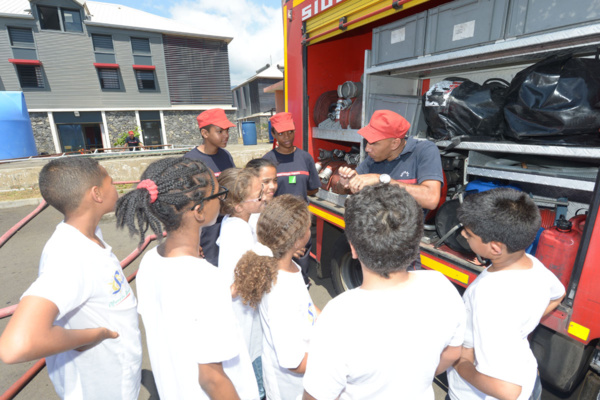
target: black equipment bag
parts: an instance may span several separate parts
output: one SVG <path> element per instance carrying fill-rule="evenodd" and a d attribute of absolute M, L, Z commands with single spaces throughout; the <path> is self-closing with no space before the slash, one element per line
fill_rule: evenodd
<path fill-rule="evenodd" d="M 479 141 L 502 140 L 504 118 L 502 110 L 505 99 L 505 93 L 508 87 L 508 82 L 495 78 L 489 79 L 482 85 L 464 78 L 448 77 L 432 86 L 422 97 L 422 109 L 428 127 L 427 132 L 427 137 L 436 140 L 446 140 L 456 137 L 467 138 L 472 141 Z"/>
<path fill-rule="evenodd" d="M 504 113 L 506 124 L 505 136 L 509 139 L 525 143 L 564 145 L 600 146 L 599 130 L 600 126 L 600 63 L 596 54 L 596 59 L 575 58 L 570 54 L 551 56 L 519 72 L 512 81 L 507 93 Z"/>

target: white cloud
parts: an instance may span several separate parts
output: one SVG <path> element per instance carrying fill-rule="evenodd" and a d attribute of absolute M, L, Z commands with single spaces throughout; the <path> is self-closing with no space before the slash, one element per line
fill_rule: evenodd
<path fill-rule="evenodd" d="M 281 8 L 274 8 L 262 5 L 258 5 L 248 0 L 200 0 L 193 2 L 181 2 L 170 7 L 171 18 L 180 22 L 202 28 L 208 33 L 225 36 L 229 36 L 234 38 L 228 47 L 232 85 L 237 85 L 254 75 L 256 70 L 268 63 L 273 64 L 283 59 L 283 24 Z"/>

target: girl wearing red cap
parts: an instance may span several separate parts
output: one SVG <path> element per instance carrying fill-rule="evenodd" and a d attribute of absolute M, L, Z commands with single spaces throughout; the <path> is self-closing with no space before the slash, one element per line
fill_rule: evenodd
<path fill-rule="evenodd" d="M 315 167 L 315 163 L 310 154 L 294 145 L 295 131 L 295 127 L 292 118 L 292 114 L 287 112 L 282 112 L 271 117 L 272 135 L 277 141 L 278 147 L 264 155 L 263 158 L 272 161 L 277 167 L 278 186 L 275 196 L 283 194 L 290 194 L 298 196 L 308 202 L 308 196 L 316 193 L 321 184 L 318 174 Z M 299 251 L 297 262 L 301 266 L 306 285 L 308 282 L 309 253 L 311 245 L 311 240 L 307 244 L 303 255 Z"/>

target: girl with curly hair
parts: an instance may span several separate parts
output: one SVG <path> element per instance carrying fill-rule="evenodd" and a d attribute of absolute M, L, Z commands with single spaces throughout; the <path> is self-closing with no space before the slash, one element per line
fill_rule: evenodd
<path fill-rule="evenodd" d="M 295 252 L 304 247 L 310 236 L 310 215 L 305 201 L 298 197 L 286 194 L 276 197 L 265 205 L 257 224 L 257 234 L 259 242 L 252 251 L 246 253 L 238 263 L 235 272 L 235 288 L 244 303 L 254 308 L 258 308 L 263 332 L 263 349 L 262 356 L 264 384 L 269 399 L 294 399 L 303 394 L 302 379 L 305 370 L 310 333 L 319 311 L 314 305 L 304 282 L 300 267 L 292 259 Z"/>
<path fill-rule="evenodd" d="M 218 178 L 219 184 L 229 189 L 229 195 L 221 204 L 221 214 L 225 214 L 221 222 L 220 235 L 216 242 L 219 247 L 218 269 L 230 287 L 234 281 L 234 270 L 237 263 L 245 252 L 252 249 L 256 242 L 252 227 L 249 223 L 250 216 L 254 213 L 260 213 L 263 207 L 264 187 L 260 181 L 258 172 L 253 169 L 245 169 L 231 168 L 222 172 Z M 245 341 L 255 372 L 260 394 L 264 395 L 261 372 L 260 357 L 262 350 L 262 331 L 257 311 L 246 305 L 234 294 L 233 303 L 233 309 L 243 334 Z"/>
<path fill-rule="evenodd" d="M 233 312 L 230 289 L 215 267 L 199 256 L 200 228 L 212 225 L 219 214 L 220 202 L 227 198 L 227 189 L 219 185 L 212 172 L 203 162 L 182 158 L 164 158 L 149 165 L 136 189 L 128 193 L 118 200 L 116 210 L 117 227 L 127 226 L 131 234 L 139 235 L 142 243 L 149 228 L 160 238 L 166 229 L 166 239 L 144 255 L 137 275 L 138 309 L 145 327 L 151 364 L 159 394 L 161 399 L 208 398 L 259 399 L 258 390 L 247 350 Z"/>

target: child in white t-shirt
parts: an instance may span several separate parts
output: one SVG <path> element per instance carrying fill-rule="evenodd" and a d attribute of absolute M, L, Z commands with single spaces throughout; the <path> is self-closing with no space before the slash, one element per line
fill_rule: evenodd
<path fill-rule="evenodd" d="M 258 307 L 263 331 L 263 347 L 262 360 L 264 385 L 268 399 L 295 399 L 302 394 L 302 375 L 304 374 L 311 331 L 319 311 L 314 305 L 304 283 L 300 268 L 292 259 L 294 253 L 305 246 L 310 234 L 310 216 L 306 204 L 301 198 L 290 195 L 281 195 L 266 204 L 257 223 L 257 235 L 259 241 L 253 251 L 245 254 L 238 263 L 235 272 L 235 290 L 245 303 L 253 307 Z"/>
<path fill-rule="evenodd" d="M 456 400 L 487 399 L 539 399 L 541 387 L 537 372 L 537 363 L 526 338 L 537 326 L 541 318 L 555 309 L 565 296 L 565 290 L 560 281 L 536 258 L 525 253 L 525 249 L 533 242 L 542 221 L 536 205 L 526 193 L 510 189 L 495 189 L 481 193 L 467 196 L 458 212 L 459 220 L 464 226 L 462 234 L 467 240 L 472 250 L 493 263 L 467 288 L 463 296 L 467 311 L 467 327 L 461 358 L 448 373 L 450 399 Z"/>
<path fill-rule="evenodd" d="M 231 168 L 224 171 L 218 178 L 219 184 L 223 187 L 227 187 L 229 191 L 227 198 L 222 202 L 221 214 L 225 214 L 221 224 L 219 237 L 216 242 L 219 247 L 219 254 L 218 269 L 229 286 L 233 285 L 235 267 L 242 255 L 253 248 L 256 242 L 252 228 L 248 221 L 252 214 L 260 213 L 263 206 L 264 187 L 261 183 L 256 170 Z M 264 394 L 261 372 L 260 357 L 262 350 L 262 332 L 258 312 L 253 308 L 244 304 L 236 295 L 233 299 L 233 308 L 239 325 L 240 325 L 255 373 L 261 398 Z"/>
<path fill-rule="evenodd" d="M 49 376 L 59 397 L 66 399 L 137 399 L 140 387 L 142 354 L 136 307 L 136 299 L 110 246 L 103 240 L 98 224 L 102 216 L 114 210 L 118 195 L 111 178 L 103 167 L 95 160 L 85 157 L 65 157 L 53 160 L 44 166 L 39 177 L 40 192 L 45 200 L 64 215 L 64 221 L 60 223 L 44 248 L 39 267 L 39 277 L 26 291 L 0 340 L 0 359 L 7 363 L 24 362 L 46 357 Z"/>
<path fill-rule="evenodd" d="M 142 244 L 149 226 L 158 237 L 166 230 L 166 240 L 147 253 L 142 260 L 137 277 L 139 303 L 138 310 L 144 323 L 152 369 L 160 397 L 165 400 L 222 398 L 233 399 L 258 399 L 258 389 L 244 341 L 232 309 L 230 288 L 217 269 L 199 256 L 200 228 L 212 225 L 219 214 L 220 202 L 227 198 L 227 189 L 219 186 L 211 170 L 202 162 L 183 158 L 165 158 L 151 164 L 143 174 L 137 189 L 123 196 L 117 204 L 116 216 L 118 227 L 127 226 L 132 234 L 140 234 Z"/>
<path fill-rule="evenodd" d="M 244 168 L 255 171 L 258 175 L 260 181 L 263 185 L 263 201 L 267 202 L 273 199 L 278 187 L 277 178 L 277 170 L 275 164 L 269 160 L 261 158 L 257 159 L 253 159 L 248 162 Z M 252 229 L 255 240 L 257 242 L 256 233 L 256 227 L 258 219 L 260 215 L 259 213 L 253 213 L 248 221 Z"/>
<path fill-rule="evenodd" d="M 422 209 L 405 189 L 392 185 L 381 184 L 366 187 L 346 200 L 345 209 L 346 235 L 354 258 L 360 261 L 364 283 L 358 288 L 344 293 L 331 300 L 324 309 L 314 328 L 304 380 L 304 399 L 391 399 L 434 400 L 432 383 L 435 376 L 445 371 L 459 356 L 465 328 L 465 310 L 458 291 L 442 274 L 436 271 L 406 271 L 419 254 L 419 243 L 423 233 Z"/>

